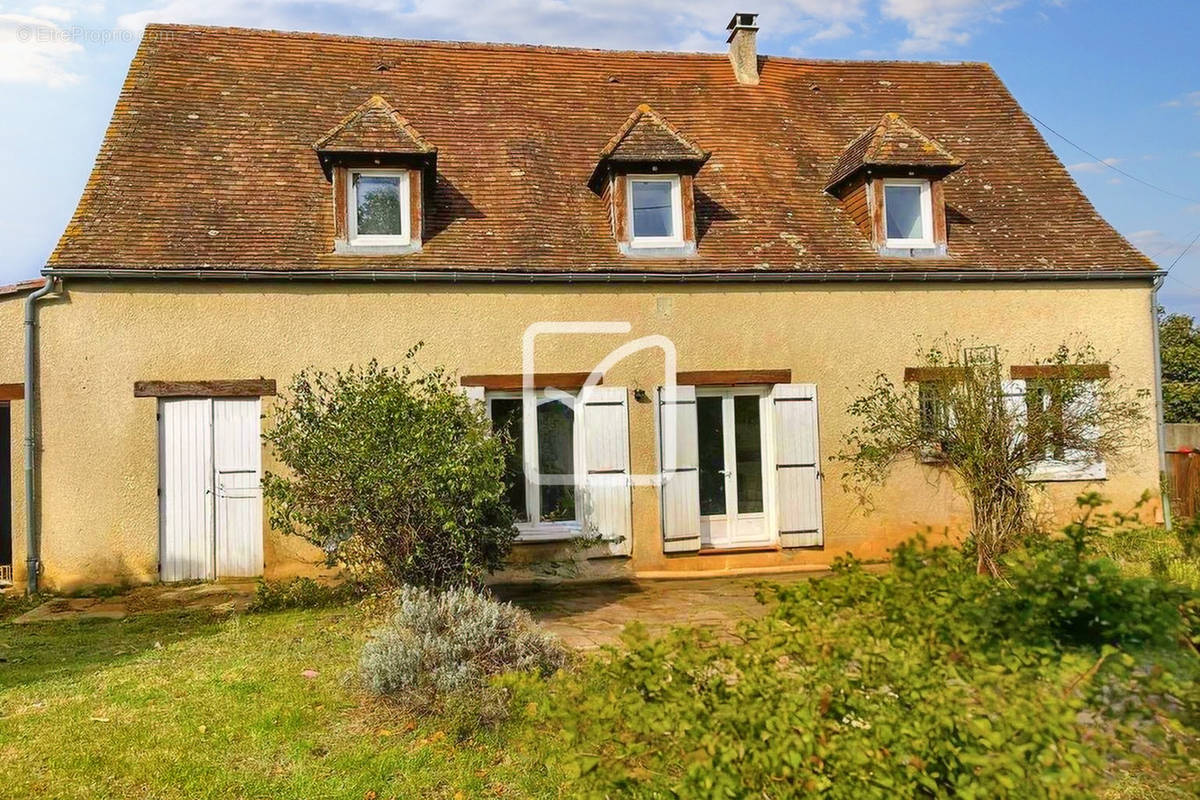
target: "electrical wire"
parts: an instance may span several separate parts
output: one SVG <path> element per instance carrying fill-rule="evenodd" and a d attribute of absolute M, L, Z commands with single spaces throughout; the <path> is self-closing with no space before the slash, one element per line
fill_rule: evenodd
<path fill-rule="evenodd" d="M 1046 130 L 1089 157 L 1099 164 L 1127 178 L 1170 197 L 1192 203 L 1200 203 L 1200 199 L 1183 195 L 1164 188 L 1145 180 L 1122 169 L 1106 161 L 1070 139 L 1030 113 L 1026 112 L 1030 119 Z"/>

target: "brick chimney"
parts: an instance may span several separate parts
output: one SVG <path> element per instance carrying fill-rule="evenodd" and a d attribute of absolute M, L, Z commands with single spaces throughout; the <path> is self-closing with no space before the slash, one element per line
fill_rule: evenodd
<path fill-rule="evenodd" d="M 729 45 L 729 57 L 738 83 L 745 85 L 757 85 L 759 81 L 759 72 L 756 43 L 757 23 L 758 13 L 737 12 L 733 15 L 727 27 L 730 33 L 727 41 Z"/>

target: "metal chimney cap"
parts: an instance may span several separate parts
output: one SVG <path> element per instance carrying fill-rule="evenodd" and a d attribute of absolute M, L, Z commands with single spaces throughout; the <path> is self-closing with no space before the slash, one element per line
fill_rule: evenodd
<path fill-rule="evenodd" d="M 738 12 L 733 14 L 731 19 L 727 26 L 727 30 L 732 31 L 738 29 L 750 29 L 757 30 L 757 21 L 758 13 L 746 12 Z"/>

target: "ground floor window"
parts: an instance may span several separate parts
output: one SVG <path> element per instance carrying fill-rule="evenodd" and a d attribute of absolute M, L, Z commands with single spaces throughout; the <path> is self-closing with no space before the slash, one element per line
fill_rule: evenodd
<path fill-rule="evenodd" d="M 577 504 L 580 456 L 576 396 L 560 392 L 534 391 L 524 395 L 519 392 L 497 392 L 487 394 L 487 408 L 494 430 L 504 433 L 513 444 L 506 465 L 507 500 L 517 514 L 519 531 L 526 537 L 550 536 L 573 532 L 580 526 Z"/>

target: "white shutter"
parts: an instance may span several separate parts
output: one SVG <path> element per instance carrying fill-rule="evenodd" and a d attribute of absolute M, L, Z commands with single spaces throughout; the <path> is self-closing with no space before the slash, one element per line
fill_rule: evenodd
<path fill-rule="evenodd" d="M 776 499 L 780 546 L 787 548 L 823 545 L 823 528 L 819 455 L 817 391 L 814 384 L 779 384 L 771 391 L 774 413 L 776 477 Z"/>
<path fill-rule="evenodd" d="M 215 498 L 216 574 L 218 578 L 258 576 L 263 571 L 263 539 L 261 479 L 260 398 L 218 398 L 213 401 L 213 460 L 215 475 Z"/>
<path fill-rule="evenodd" d="M 204 580 L 214 577 L 213 505 L 212 500 L 213 464 L 211 421 L 212 401 L 208 398 L 162 399 L 159 406 L 160 462 L 160 574 L 163 581 Z"/>
<path fill-rule="evenodd" d="M 676 386 L 672 388 L 660 387 L 658 391 L 659 433 L 659 458 L 661 481 L 661 513 L 664 553 L 697 552 L 700 548 L 700 516 L 696 401 L 694 386 Z"/>
<path fill-rule="evenodd" d="M 581 393 L 585 476 L 582 514 L 586 534 L 601 536 L 612 555 L 630 555 L 632 537 L 629 438 L 627 392 L 624 387 L 590 386 Z"/>
<path fill-rule="evenodd" d="M 1010 444 L 1015 448 L 1023 445 L 1026 434 L 1027 417 L 1026 394 L 1026 384 L 1024 380 L 1016 379 L 1012 380 L 1003 380 L 1002 385 L 1003 401 L 1006 415 L 1010 422 L 1015 441 Z"/>
<path fill-rule="evenodd" d="M 481 403 L 485 400 L 485 388 L 481 386 L 462 386 L 460 388 L 463 394 L 470 400 Z"/>

